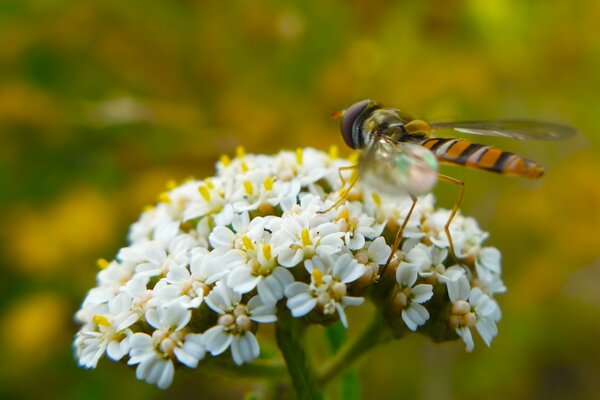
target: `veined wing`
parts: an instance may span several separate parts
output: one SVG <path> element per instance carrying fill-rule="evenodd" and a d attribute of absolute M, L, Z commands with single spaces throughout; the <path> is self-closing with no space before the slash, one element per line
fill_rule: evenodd
<path fill-rule="evenodd" d="M 439 122 L 430 124 L 433 129 L 452 129 L 461 133 L 477 135 L 502 137 L 520 140 L 557 140 L 575 136 L 576 130 L 572 127 L 565 125 L 538 121 L 513 119 L 515 120 L 466 121 L 460 122 Z"/>
<path fill-rule="evenodd" d="M 380 135 L 362 152 L 359 162 L 359 175 L 364 185 L 381 194 L 395 196 L 407 194 L 417 196 L 430 192 L 437 180 L 438 170 L 438 163 L 434 153 L 422 146 L 417 144 L 402 142 L 397 142 L 384 135 Z"/>

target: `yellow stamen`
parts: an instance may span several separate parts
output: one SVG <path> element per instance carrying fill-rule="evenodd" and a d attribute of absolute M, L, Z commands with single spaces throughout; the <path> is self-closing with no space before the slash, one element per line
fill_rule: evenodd
<path fill-rule="evenodd" d="M 250 196 L 253 194 L 253 186 L 251 181 L 247 180 L 245 181 L 244 182 L 244 188 L 247 195 Z"/>
<path fill-rule="evenodd" d="M 202 185 L 203 186 L 199 186 L 198 190 L 202 197 L 206 202 L 210 202 L 211 198 L 210 193 L 207 187 Z"/>
<path fill-rule="evenodd" d="M 297 148 L 296 151 L 296 160 L 298 165 L 302 165 L 303 163 L 303 149 L 301 148 Z"/>
<path fill-rule="evenodd" d="M 235 152 L 236 150 L 236 157 L 240 158 L 244 158 L 246 154 L 245 150 L 243 146 L 237 146 Z"/>
<path fill-rule="evenodd" d="M 164 192 L 159 195 L 159 201 L 164 203 L 168 203 L 170 204 L 172 202 L 168 194 L 169 193 Z"/>
<path fill-rule="evenodd" d="M 252 241 L 249 237 L 245 236 L 242 238 L 242 242 L 244 246 L 247 250 L 254 250 L 254 246 Z"/>
<path fill-rule="evenodd" d="M 153 210 L 154 208 L 154 206 L 152 205 L 145 205 L 147 206 L 143 207 L 143 212 L 148 212 Z"/>
<path fill-rule="evenodd" d="M 206 178 L 204 181 L 208 189 L 214 189 L 214 185 L 211 179 L 210 178 Z"/>
<path fill-rule="evenodd" d="M 98 268 L 102 269 L 106 269 L 110 264 L 106 259 L 102 258 L 101 258 L 97 260 L 96 263 L 98 267 Z"/>
<path fill-rule="evenodd" d="M 349 209 L 348 211 L 347 207 L 343 207 L 339 214 L 338 213 L 337 219 L 345 219 L 345 220 L 349 219 Z"/>
<path fill-rule="evenodd" d="M 246 163 L 244 162 L 242 162 L 241 165 L 242 172 L 247 173 L 249 169 Z"/>
<path fill-rule="evenodd" d="M 274 181 L 273 177 L 268 177 L 264 179 L 263 184 L 264 188 L 269 191 L 272 190 L 274 182 Z"/>
<path fill-rule="evenodd" d="M 166 182 L 166 188 L 169 190 L 171 190 L 177 187 L 177 182 L 173 179 L 171 179 Z"/>
<path fill-rule="evenodd" d="M 372 193 L 372 198 L 374 202 L 377 206 L 381 206 L 381 199 L 379 195 L 375 192 Z"/>
<path fill-rule="evenodd" d="M 303 230 L 301 232 L 301 236 L 302 244 L 304 247 L 308 246 L 312 244 L 310 237 L 310 233 L 308 228 L 303 228 Z"/>
<path fill-rule="evenodd" d="M 231 161 L 230 157 L 224 154 L 220 156 L 220 162 L 226 167 L 230 165 Z"/>
<path fill-rule="evenodd" d="M 333 145 L 329 147 L 329 151 L 328 152 L 329 156 L 331 159 L 335 159 L 338 158 L 338 147 L 335 145 Z"/>
<path fill-rule="evenodd" d="M 356 152 L 352 152 L 348 158 L 349 160 L 352 164 L 356 164 L 357 163 L 360 156 L 360 153 L 355 151 Z"/>
<path fill-rule="evenodd" d="M 313 281 L 315 285 L 321 285 L 323 282 L 323 275 L 320 269 L 313 269 L 312 274 Z"/>
<path fill-rule="evenodd" d="M 271 259 L 272 253 L 272 249 L 270 244 L 268 243 L 266 244 L 264 244 L 262 248 L 263 255 L 267 260 Z"/>
<path fill-rule="evenodd" d="M 93 321 L 96 325 L 101 326 L 110 326 L 110 324 L 109 320 L 105 317 L 101 315 L 96 315 L 93 317 Z"/>

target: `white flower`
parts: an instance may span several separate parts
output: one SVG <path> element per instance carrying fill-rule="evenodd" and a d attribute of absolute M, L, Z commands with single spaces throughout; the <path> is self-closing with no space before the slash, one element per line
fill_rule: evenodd
<path fill-rule="evenodd" d="M 105 353 L 112 359 L 116 361 L 121 359 L 129 350 L 129 342 L 126 330 L 138 320 L 138 315 L 131 311 L 131 297 L 124 292 L 111 299 L 106 305 L 93 307 L 87 313 L 85 309 L 78 313 L 78 319 L 87 324 L 78 334 L 76 342 L 80 365 L 89 368 L 95 368 L 99 360 Z"/>
<path fill-rule="evenodd" d="M 220 281 L 205 299 L 207 305 L 214 311 L 220 314 L 217 325 L 204 332 L 203 342 L 207 350 L 214 356 L 218 355 L 230 348 L 234 362 L 239 365 L 254 359 L 259 356 L 259 344 L 252 331 L 253 321 L 263 323 L 276 321 L 274 305 L 265 305 L 257 295 L 245 304 L 241 303 L 241 294 L 230 289 L 224 282 Z"/>
<path fill-rule="evenodd" d="M 496 324 L 501 317 L 499 308 L 496 302 L 476 287 L 471 289 L 468 281 L 466 277 L 461 278 L 447 283 L 448 293 L 450 299 L 452 303 L 451 314 L 449 318 L 450 325 L 454 328 L 456 332 L 465 342 L 467 351 L 472 351 L 474 347 L 474 342 L 472 337 L 471 328 L 475 327 L 488 347 L 497 333 L 497 328 Z"/>
<path fill-rule="evenodd" d="M 251 222 L 248 212 L 244 212 L 240 214 L 234 214 L 232 218 L 232 226 L 233 230 L 224 226 L 217 226 L 211 233 L 209 237 L 209 241 L 214 248 L 224 247 L 230 249 L 236 248 L 239 249 L 244 247 L 243 238 L 247 237 L 256 243 L 262 237 L 267 219 L 260 217 L 254 218 Z"/>
<path fill-rule="evenodd" d="M 373 239 L 379 236 L 384 229 L 385 223 L 375 224 L 375 218 L 368 216 L 363 210 L 362 206 L 357 203 L 348 203 L 338 208 L 336 219 L 340 231 L 345 232 L 344 238 L 345 244 L 350 250 L 358 250 L 364 247 L 366 239 Z"/>
<path fill-rule="evenodd" d="M 378 278 L 380 266 L 385 265 L 391 252 L 391 247 L 387 245 L 384 238 L 380 236 L 373 241 L 369 243 L 367 247 L 360 250 L 355 254 L 355 259 L 366 268 L 365 273 L 360 280 L 364 283 L 372 283 Z"/>
<path fill-rule="evenodd" d="M 247 263 L 233 270 L 228 278 L 227 283 L 232 289 L 240 293 L 247 293 L 256 288 L 261 299 L 266 304 L 272 304 L 284 297 L 284 289 L 294 281 L 293 275 L 286 268 L 279 266 L 273 254 L 272 248 L 270 243 L 259 243 L 246 251 L 247 257 Z"/>
<path fill-rule="evenodd" d="M 402 319 L 410 330 L 415 331 L 417 327 L 423 325 L 429 318 L 429 312 L 422 304 L 430 299 L 433 295 L 433 286 L 429 284 L 421 284 L 415 285 L 418 275 L 416 266 L 405 263 L 401 263 L 396 270 L 396 278 L 398 285 L 394 293 L 393 300 L 395 306 L 402 310 Z"/>
<path fill-rule="evenodd" d="M 196 246 L 196 242 L 192 236 L 183 234 L 176 237 L 171 241 L 166 251 L 161 244 L 155 241 L 142 244 L 143 248 L 142 252 L 144 259 L 136 268 L 136 273 L 148 276 L 157 276 L 159 275 L 166 276 L 171 268 L 185 266 L 189 264 L 189 253 L 192 248 Z"/>
<path fill-rule="evenodd" d="M 350 254 L 346 253 L 335 258 L 328 256 L 321 257 L 317 256 L 305 262 L 305 267 L 311 275 L 311 283 L 295 282 L 286 288 L 285 294 L 288 299 L 287 306 L 295 317 L 300 317 L 306 315 L 316 307 L 321 312 L 325 315 L 331 315 L 337 312 L 343 325 L 347 327 L 347 320 L 344 310 L 345 306 L 355 306 L 363 303 L 364 298 L 347 296 L 347 285 L 361 277 L 365 272 L 365 267 L 357 262 Z"/>
<path fill-rule="evenodd" d="M 193 254 L 190 267 L 180 265 L 172 266 L 167 275 L 156 284 L 153 290 L 154 294 L 153 305 L 167 305 L 176 300 L 183 308 L 197 308 L 202 303 L 204 296 L 208 293 L 215 282 L 229 274 L 231 269 L 244 264 L 243 260 L 236 251 L 220 248 L 211 252 L 202 248 L 193 249 Z"/>
<path fill-rule="evenodd" d="M 221 211 L 226 203 L 224 197 L 223 189 L 220 184 L 220 180 L 208 179 L 196 185 L 197 191 L 200 195 L 198 200 L 194 202 L 190 202 L 186 207 L 183 214 L 183 220 L 185 221 L 210 215 Z"/>
<path fill-rule="evenodd" d="M 502 293 L 506 292 L 506 288 L 501 279 L 501 253 L 495 248 L 489 247 L 482 248 L 477 257 L 475 263 L 477 275 L 481 285 L 490 293 L 494 294 L 497 293 Z"/>
<path fill-rule="evenodd" d="M 312 216 L 307 213 L 298 216 L 294 216 L 282 218 L 273 234 L 272 243 L 278 254 L 278 261 L 282 266 L 289 267 L 295 266 L 304 260 L 317 255 L 325 257 L 330 256 L 340 251 L 343 245 L 342 238 L 345 232 L 340 232 L 338 226 L 331 222 L 325 222 L 321 216 L 316 215 Z"/>
<path fill-rule="evenodd" d="M 137 365 L 136 372 L 137 378 L 152 384 L 157 384 L 158 388 L 164 389 L 168 388 L 172 381 L 174 373 L 174 359 L 191 368 L 195 368 L 199 360 L 203 358 L 205 353 L 201 334 L 186 334 L 183 330 L 191 318 L 191 312 L 175 303 L 167 307 L 161 307 L 149 310 L 146 314 L 147 322 L 156 329 L 151 336 L 144 333 L 136 333 L 132 335 L 130 341 L 131 347 L 128 365 Z"/>
<path fill-rule="evenodd" d="M 427 278 L 427 282 L 434 282 L 438 280 L 445 283 L 449 280 L 455 280 L 466 274 L 464 268 L 456 265 L 447 268 L 443 263 L 448 258 L 448 250 L 444 248 L 440 248 L 434 245 L 430 247 L 420 243 L 407 251 L 405 258 L 406 261 L 402 261 L 400 265 L 409 265 L 415 267 L 420 277 Z"/>

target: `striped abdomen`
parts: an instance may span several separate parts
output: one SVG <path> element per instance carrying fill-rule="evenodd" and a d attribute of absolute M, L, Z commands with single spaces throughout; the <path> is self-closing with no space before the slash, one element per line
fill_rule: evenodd
<path fill-rule="evenodd" d="M 441 138 L 424 139 L 420 144 L 429 149 L 435 154 L 439 161 L 457 165 L 462 165 L 467 167 L 481 169 L 507 175 L 516 175 L 532 179 L 539 178 L 544 175 L 544 170 L 542 166 L 513 153 L 505 151 L 492 146 L 477 144 L 463 139 Z"/>

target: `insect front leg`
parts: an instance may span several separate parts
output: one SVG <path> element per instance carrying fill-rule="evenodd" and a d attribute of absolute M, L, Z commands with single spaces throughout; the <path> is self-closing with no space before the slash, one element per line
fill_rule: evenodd
<path fill-rule="evenodd" d="M 347 166 L 338 168 L 338 174 L 340 178 L 341 182 L 340 197 L 334 204 L 325 210 L 318 212 L 321 213 L 326 213 L 335 208 L 344 202 L 348 197 L 350 191 L 357 182 L 358 180 L 358 175 L 356 174 L 356 170 L 358 167 L 358 165 Z M 353 172 L 350 178 L 350 184 L 345 189 L 344 187 L 346 184 L 346 180 L 341 172 L 347 170 L 352 170 Z"/>
<path fill-rule="evenodd" d="M 449 227 L 451 223 L 458 211 L 462 202 L 463 197 L 465 189 L 465 183 L 459 180 L 445 175 L 439 174 L 438 176 L 440 180 L 459 186 L 460 190 L 451 213 L 445 225 L 445 232 L 449 242 L 450 253 L 455 260 L 458 264 L 462 265 L 461 261 L 460 261 L 456 255 L 452 238 Z"/>
<path fill-rule="evenodd" d="M 380 274 L 382 277 L 387 267 L 391 261 L 401 242 L 402 241 L 403 233 L 410 219 L 416 205 L 417 201 L 417 197 L 411 194 L 410 196 L 412 201 L 412 203 L 408 213 L 403 222 L 396 235 L 396 237 L 389 256 Z"/>

